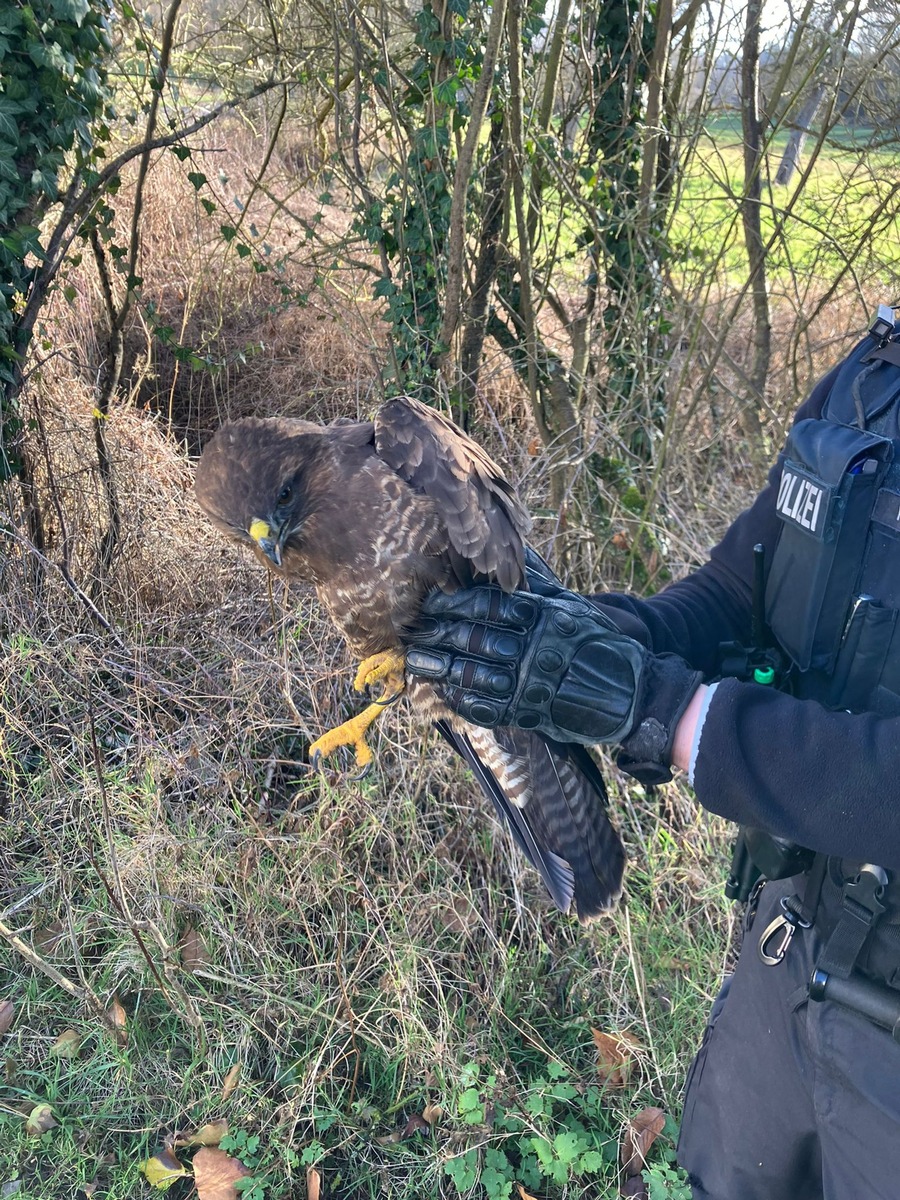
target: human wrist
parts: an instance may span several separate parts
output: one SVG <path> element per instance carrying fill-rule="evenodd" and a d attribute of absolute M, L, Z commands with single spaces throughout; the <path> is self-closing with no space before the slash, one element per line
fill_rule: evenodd
<path fill-rule="evenodd" d="M 707 685 L 701 684 L 692 696 L 679 721 L 674 734 L 672 750 L 672 764 L 685 771 L 689 771 L 691 755 L 700 715 L 703 710 L 708 689 Z"/>

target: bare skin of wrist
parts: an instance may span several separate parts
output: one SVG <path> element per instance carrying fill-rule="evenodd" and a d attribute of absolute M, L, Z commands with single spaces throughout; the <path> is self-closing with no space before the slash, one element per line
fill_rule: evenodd
<path fill-rule="evenodd" d="M 673 745 L 672 764 L 686 771 L 689 769 L 691 751 L 693 744 L 697 723 L 707 690 L 707 685 L 700 685 L 691 700 L 676 729 Z"/>

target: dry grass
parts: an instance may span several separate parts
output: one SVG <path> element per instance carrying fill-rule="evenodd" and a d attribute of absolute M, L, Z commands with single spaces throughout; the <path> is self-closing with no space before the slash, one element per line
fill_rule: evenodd
<path fill-rule="evenodd" d="M 111 570 L 94 578 L 108 507 L 96 466 L 92 411 L 99 349 L 97 284 L 86 265 L 73 275 L 77 298 L 48 312 L 59 353 L 32 375 L 27 400 L 42 421 L 32 440 L 47 508 L 48 569 L 37 571 L 12 493 L 0 598 L 0 916 L 33 955 L 0 941 L 0 998 L 14 1001 L 0 1116 L 45 1098 L 61 1125 L 42 1140 L 24 1138 L 19 1117 L 8 1117 L 0 1181 L 22 1179 L 21 1197 L 69 1197 L 94 1180 L 107 1198 L 139 1195 L 137 1165 L 169 1131 L 225 1114 L 233 1128 L 261 1137 L 255 1167 L 270 1178 L 268 1196 L 302 1196 L 307 1163 L 318 1162 L 334 1197 L 455 1195 L 443 1162 L 502 1134 L 458 1119 L 459 1084 L 479 1068 L 486 1093 L 514 1109 L 556 1063 L 584 1097 L 596 1079 L 590 1028 L 631 1029 L 643 1047 L 631 1087 L 607 1098 L 594 1122 L 613 1148 L 623 1119 L 652 1100 L 675 1112 L 683 1074 L 725 959 L 732 918 L 720 896 L 727 831 L 700 814 L 683 786 L 667 787 L 661 805 L 607 766 L 615 811 L 632 859 L 626 904 L 588 931 L 559 916 L 457 763 L 400 708 L 381 723 L 377 775 L 359 786 L 311 777 L 302 759 L 307 741 L 352 709 L 345 654 L 306 592 L 275 587 L 272 597 L 257 566 L 222 543 L 205 522 L 192 497 L 189 449 L 226 416 L 287 412 L 324 418 L 366 411 L 373 401 L 372 317 L 357 303 L 340 324 L 315 307 L 282 306 L 273 278 L 221 253 L 221 241 L 197 209 L 173 158 L 154 170 L 144 233 L 145 291 L 179 339 L 225 365 L 213 373 L 190 370 L 149 335 L 145 313 L 129 329 L 126 393 L 105 426 L 123 522 Z M 761 479 L 741 431 L 740 384 L 709 397 L 692 393 L 703 364 L 677 362 L 684 384 L 662 489 L 666 527 L 657 531 L 673 576 L 695 565 Z M 488 373 L 474 430 L 535 498 L 544 494 L 542 464 L 527 452 L 534 435 L 508 373 Z M 401 1142 L 393 1135 L 430 1101 L 449 1113 L 428 1138 Z M 839 356 L 846 312 L 837 307 L 813 350 Z M 615 1163 L 600 1177 L 570 1184 L 567 1196 L 613 1194 Z M 102 1017 L 115 995 L 125 1007 L 129 1040 L 119 1045 Z M 69 1026 L 84 1038 L 77 1060 L 54 1059 L 51 1044 Z M 793 380 L 765 421 L 774 440 L 795 393 Z M 592 560 L 597 586 L 614 584 L 607 545 Z M 612 530 L 634 534 L 636 517 L 613 506 Z M 242 1080 L 226 1100 L 222 1082 L 236 1063 Z M 792 372 L 786 355 L 776 370 L 776 389 Z M 219 161 L 244 151 L 222 141 Z M 285 232 L 270 212 L 267 237 Z"/>

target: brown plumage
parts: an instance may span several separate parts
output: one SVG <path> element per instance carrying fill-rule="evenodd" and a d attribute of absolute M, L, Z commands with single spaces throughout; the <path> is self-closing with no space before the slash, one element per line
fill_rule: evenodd
<path fill-rule="evenodd" d="M 324 426 L 294 419 L 248 419 L 224 426 L 205 449 L 196 472 L 196 494 L 202 507 L 222 533 L 250 547 L 270 570 L 314 584 L 319 598 L 355 654 L 366 659 L 388 651 L 402 659 L 402 633 L 414 623 L 423 597 L 434 586 L 449 590 L 487 579 L 510 591 L 523 585 L 528 517 L 515 492 L 486 453 L 453 424 L 422 403 L 402 396 L 382 405 L 372 422 L 340 420 Z M 487 730 L 465 723 L 444 706 L 429 684 L 411 678 L 406 689 L 415 711 L 435 722 L 443 735 L 468 762 L 525 853 L 541 873 L 555 902 L 566 912 L 573 900 L 580 919 L 589 920 L 610 906 L 619 894 L 624 863 L 622 845 L 607 817 L 605 787 L 595 765 L 583 747 L 558 745 L 521 729 Z"/>

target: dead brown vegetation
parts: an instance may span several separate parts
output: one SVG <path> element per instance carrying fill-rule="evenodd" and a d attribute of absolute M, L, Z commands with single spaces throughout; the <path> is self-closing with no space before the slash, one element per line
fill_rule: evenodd
<path fill-rule="evenodd" d="M 379 773 L 365 785 L 334 787 L 307 772 L 304 746 L 354 707 L 344 650 L 306 592 L 269 586 L 256 564 L 228 547 L 205 522 L 192 496 L 192 453 L 223 419 L 287 412 L 315 419 L 368 412 L 376 401 L 373 362 L 380 332 L 352 271 L 313 295 L 308 308 L 283 302 L 275 277 L 224 251 L 174 159 L 164 157 L 151 174 L 142 252 L 143 292 L 178 340 L 221 365 L 210 371 L 192 369 L 158 341 L 140 309 L 127 330 L 128 363 L 121 393 L 104 424 L 122 523 L 110 567 L 98 573 L 98 555 L 110 514 L 95 451 L 95 388 L 103 346 L 102 305 L 88 259 L 70 272 L 74 300 L 57 295 L 46 315 L 56 349 L 43 363 L 38 349 L 25 396 L 48 536 L 43 571 L 22 533 L 12 488 L 0 596 L 0 815 L 0 903 L 34 952 L 82 993 L 81 1022 L 117 995 L 151 1047 L 175 1014 L 213 1093 L 237 1060 L 246 1074 L 228 1112 L 253 1128 L 269 1122 L 294 1146 L 315 1141 L 315 1106 L 350 1105 L 369 1095 L 373 1113 L 411 1092 L 444 1101 L 462 1063 L 495 1058 L 497 1043 L 515 1046 L 521 1060 L 556 1061 L 565 1050 L 580 1072 L 590 1072 L 591 1023 L 636 1027 L 647 1052 L 637 1088 L 674 1104 L 686 1054 L 699 1026 L 730 918 L 717 898 L 727 834 L 701 816 L 683 787 L 668 788 L 664 810 L 608 767 L 618 816 L 633 858 L 629 904 L 599 928 L 581 934 L 558 917 L 460 769 L 401 709 L 390 713 L 379 734 Z M 608 487 L 609 533 L 597 544 L 590 514 L 573 511 L 596 587 L 633 583 L 638 529 L 649 521 L 659 547 L 649 582 L 679 575 L 696 563 L 761 482 L 761 457 L 747 441 L 740 413 L 746 331 L 739 322 L 727 339 L 735 367 L 717 369 L 715 387 L 697 391 L 708 359 L 673 336 L 672 377 L 681 380 L 653 515 L 646 518 Z M 547 495 L 546 468 L 518 382 L 495 359 L 484 373 L 472 430 L 508 468 L 538 511 Z M 766 426 L 773 447 L 798 391 L 843 350 L 855 307 L 835 305 L 800 365 L 790 345 L 790 313 L 777 309 L 779 354 Z M 149 1095 L 132 1106 L 132 1120 L 149 1128 L 184 1120 L 184 1056 L 151 1062 L 133 1047 Z M 384 1147 L 363 1130 L 351 1151 L 375 1178 L 406 1178 Z M 45 1013 L 22 1029 L 16 1052 L 22 1064 L 42 1065 Z M 28 978 L 49 987 L 6 943 L 0 961 L 17 997 Z M 102 1074 L 87 1089 L 96 1105 L 121 1102 Z M 199 930 L 208 956 L 178 957 L 186 932 Z M 538 545 L 552 554 L 557 527 L 550 515 L 537 521 Z M 243 146 L 218 148 L 226 175 L 241 173 Z M 664 941 L 650 980 L 642 962 L 653 939 Z M 688 952 L 707 982 L 691 983 L 683 963 Z M 508 1090 L 528 1082 L 523 1067 L 509 1067 Z M 598 424 L 592 436 L 601 447 L 618 433 Z M 289 235 L 273 211 L 267 237 Z M 302 258 L 290 286 L 306 287 Z"/>

